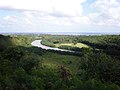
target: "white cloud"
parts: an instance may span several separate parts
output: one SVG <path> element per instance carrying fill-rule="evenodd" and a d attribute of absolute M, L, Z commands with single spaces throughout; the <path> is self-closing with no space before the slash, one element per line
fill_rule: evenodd
<path fill-rule="evenodd" d="M 88 17 L 86 16 L 82 16 L 80 17 L 76 17 L 72 18 L 72 20 L 74 23 L 85 24 L 90 24 L 90 21 Z"/>
<path fill-rule="evenodd" d="M 84 10 L 83 9 L 82 3 L 87 2 L 87 0 L 0 0 L 0 9 L 4 9 L 15 10 L 19 11 L 20 9 L 21 16 L 10 16 L 12 15 L 5 16 L 2 23 L 10 24 L 29 25 L 39 25 L 43 23 L 58 25 L 66 25 L 66 26 L 78 24 L 76 25 L 81 25 L 85 24 L 86 25 L 103 25 L 112 26 L 112 25 L 116 26 L 120 26 L 120 1 L 118 0 L 97 0 L 90 5 L 92 8 L 96 9 L 96 12 L 94 13 L 89 13 L 88 15 L 84 16 L 83 13 Z"/>
<path fill-rule="evenodd" d="M 85 0 L 0 0 L 0 8 L 5 9 L 9 9 L 24 10 L 30 10 L 43 12 L 48 13 L 58 13 L 63 15 L 70 16 L 82 15 L 82 8 L 81 3 L 85 2 Z"/>
<path fill-rule="evenodd" d="M 1 20 L 0 26 L 1 25 L 3 27 L 5 27 L 9 25 L 13 25 L 18 23 L 18 20 L 16 16 L 12 15 L 8 15 L 6 16 L 2 19 Z"/>
<path fill-rule="evenodd" d="M 31 20 L 29 21 L 33 22 L 33 25 L 38 25 L 42 23 L 46 23 L 50 24 L 61 25 L 70 26 L 68 25 L 79 24 L 77 23 L 82 24 L 88 24 L 89 22 L 89 18 L 85 16 L 81 16 L 71 17 L 67 16 L 69 17 L 63 16 L 65 17 L 59 16 L 55 16 L 50 14 L 38 12 L 25 11 L 24 13 L 23 11 L 24 19 Z"/>
<path fill-rule="evenodd" d="M 42 23 L 46 23 L 60 25 L 68 25 L 66 26 L 74 24 L 76 22 L 82 23 L 86 23 L 88 21 L 84 21 L 84 19 L 86 20 L 84 16 L 83 15 L 83 10 L 82 3 L 83 3 L 87 0 L 0 0 L 0 9 L 16 10 L 21 12 L 23 16 L 19 17 L 17 17 L 15 18 L 17 21 L 15 23 L 17 22 L 18 24 L 29 25 L 38 25 Z M 13 24 L 14 19 L 12 16 L 9 15 L 4 17 L 4 19 L 7 19 L 3 21 L 5 22 L 10 22 L 10 20 Z"/>
<path fill-rule="evenodd" d="M 13 23 L 17 23 L 17 19 L 16 16 L 11 16 L 7 15 L 9 16 L 4 17 L 3 20 L 9 22 Z"/>
<path fill-rule="evenodd" d="M 66 17 L 55 17 L 51 15 L 43 14 L 38 12 L 34 12 L 33 14 L 33 12 L 29 12 L 29 14 L 27 13 L 28 14 L 24 13 L 24 18 L 32 22 L 34 26 L 35 25 L 38 25 L 42 23 L 45 23 L 59 25 L 71 25 L 71 21 L 70 18 Z"/>
<path fill-rule="evenodd" d="M 91 6 L 98 11 L 96 12 L 98 13 L 93 13 L 89 14 L 89 17 L 91 21 L 91 23 L 101 25 L 112 25 L 110 26 L 114 25 L 119 26 L 120 20 L 120 1 L 118 0 L 96 0 L 95 3 L 94 2 Z"/>
<path fill-rule="evenodd" d="M 1 18 L 1 23 L 0 23 L 2 27 L 6 27 L 11 25 L 14 26 L 27 25 L 33 25 L 33 22 L 29 19 L 31 18 L 21 17 L 13 15 L 9 15 L 5 16 L 2 20 Z"/>

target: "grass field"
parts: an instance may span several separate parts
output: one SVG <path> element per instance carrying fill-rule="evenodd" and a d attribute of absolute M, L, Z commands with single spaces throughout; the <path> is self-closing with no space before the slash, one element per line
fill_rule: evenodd
<path fill-rule="evenodd" d="M 59 44 L 55 44 L 54 43 L 55 47 L 66 46 L 76 47 L 81 48 L 89 48 L 89 46 L 85 44 L 81 43 L 75 43 L 77 44 L 71 43 L 63 43 Z"/>

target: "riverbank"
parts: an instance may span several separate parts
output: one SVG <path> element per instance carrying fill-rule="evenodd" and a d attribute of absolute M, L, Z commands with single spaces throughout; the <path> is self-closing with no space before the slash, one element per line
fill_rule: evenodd
<path fill-rule="evenodd" d="M 59 51 L 72 52 L 76 52 L 74 51 L 68 50 L 56 48 L 46 46 L 41 44 L 42 40 L 34 40 L 31 44 L 32 46 L 39 47 L 46 50 L 52 50 Z"/>

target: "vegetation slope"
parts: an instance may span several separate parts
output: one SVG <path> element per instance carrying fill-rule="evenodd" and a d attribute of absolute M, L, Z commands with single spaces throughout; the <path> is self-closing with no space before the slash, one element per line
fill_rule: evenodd
<path fill-rule="evenodd" d="M 120 50 L 119 51 L 120 44 L 119 39 L 120 41 L 120 36 L 112 36 L 64 36 L 40 35 L 12 35 L 6 36 L 0 35 L 0 90 L 120 90 L 120 58 L 119 54 Z M 37 48 L 30 45 L 33 40 L 37 39 L 41 39 L 42 36 L 43 42 L 44 44 L 54 46 L 54 44 L 67 43 L 83 43 L 90 46 L 92 48 L 77 48 L 75 47 L 71 49 L 73 49 L 82 52 L 80 53 L 73 53 L 56 51 L 48 50 L 47 51 L 40 48 Z M 67 48 L 70 46 L 66 46 L 62 48 Z"/>

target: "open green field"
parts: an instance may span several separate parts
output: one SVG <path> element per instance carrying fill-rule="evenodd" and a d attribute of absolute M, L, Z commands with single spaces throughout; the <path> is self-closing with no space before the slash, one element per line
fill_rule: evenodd
<path fill-rule="evenodd" d="M 68 46 L 81 48 L 89 48 L 89 46 L 85 44 L 81 43 L 75 43 L 77 44 L 71 43 L 63 43 L 59 44 L 54 44 L 56 48 L 57 46 L 59 48 L 61 46 Z"/>

